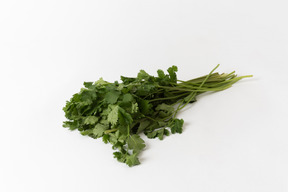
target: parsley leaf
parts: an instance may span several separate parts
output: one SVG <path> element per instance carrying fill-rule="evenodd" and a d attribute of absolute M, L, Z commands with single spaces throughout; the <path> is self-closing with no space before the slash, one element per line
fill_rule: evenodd
<path fill-rule="evenodd" d="M 109 123 L 113 124 L 111 125 L 116 125 L 118 120 L 118 118 L 119 106 L 117 105 L 109 105 L 110 110 L 111 110 L 108 115 L 108 119 L 107 119 Z"/>
<path fill-rule="evenodd" d="M 95 116 L 89 116 L 85 118 L 84 123 L 85 124 L 92 124 L 92 125 L 96 123 L 96 121 L 97 123 L 99 118 Z"/>
<path fill-rule="evenodd" d="M 126 164 L 130 167 L 137 165 L 141 164 L 140 163 L 140 162 L 137 156 L 138 156 L 138 153 L 133 153 L 135 154 L 129 155 L 126 157 Z"/>
<path fill-rule="evenodd" d="M 171 128 L 171 133 L 182 133 L 183 129 L 182 130 L 184 121 L 183 119 L 175 119 L 172 121 Z"/>
<path fill-rule="evenodd" d="M 111 91 L 106 94 L 105 99 L 107 103 L 111 104 L 115 104 L 117 101 L 117 100 L 119 97 L 121 93 L 121 92 L 114 90 L 115 91 Z"/>
<path fill-rule="evenodd" d="M 144 140 L 142 139 L 141 138 L 139 135 L 135 134 L 131 136 L 130 135 L 127 141 L 128 147 L 129 149 L 134 150 L 132 151 L 136 153 L 139 152 L 143 149 L 145 148 Z"/>
<path fill-rule="evenodd" d="M 94 136 L 98 138 L 102 136 L 103 136 L 104 132 L 107 128 L 106 126 L 99 123 L 93 128 L 93 134 L 96 135 Z"/>

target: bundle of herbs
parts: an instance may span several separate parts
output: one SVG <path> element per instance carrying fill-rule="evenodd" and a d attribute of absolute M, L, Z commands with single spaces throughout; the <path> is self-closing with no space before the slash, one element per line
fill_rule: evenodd
<path fill-rule="evenodd" d="M 228 88 L 238 81 L 246 77 L 251 77 L 251 75 L 238 77 L 234 72 L 221 74 L 214 72 L 218 65 L 207 75 L 186 81 L 178 80 L 176 75 L 177 67 L 173 66 L 167 69 L 168 74 L 165 74 L 163 70 L 157 70 L 158 76 L 151 76 L 142 69 L 135 78 L 121 76 L 122 83 L 116 81 L 112 83 L 105 81 L 101 78 L 95 82 L 84 82 L 84 86 L 79 93 L 74 94 L 63 109 L 68 120 L 64 122 L 63 126 L 72 130 L 78 130 L 81 134 L 91 137 L 95 139 L 102 138 L 103 142 L 112 144 L 112 148 L 116 150 L 113 154 L 117 160 L 131 166 L 140 164 L 138 156 L 145 147 L 144 140 L 139 136 L 142 132 L 149 138 L 158 138 L 161 140 L 170 134 L 182 133 L 184 120 L 176 118 L 177 112 L 185 107 L 187 104 L 195 102 L 198 95 L 209 91 L 220 91 Z"/>

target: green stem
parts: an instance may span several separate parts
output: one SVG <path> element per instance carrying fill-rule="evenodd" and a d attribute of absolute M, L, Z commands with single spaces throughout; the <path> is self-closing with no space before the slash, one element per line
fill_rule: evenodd
<path fill-rule="evenodd" d="M 233 84 L 238 81 L 244 78 L 253 77 L 253 75 L 245 75 L 247 76 L 235 77 L 233 78 L 222 82 L 216 83 L 209 85 L 206 86 L 212 87 L 216 87 L 223 84 L 228 84 L 229 83 Z"/>
<path fill-rule="evenodd" d="M 104 131 L 105 134 L 111 133 L 114 132 L 115 132 L 119 129 L 114 128 L 116 129 L 112 129 Z"/>
<path fill-rule="evenodd" d="M 196 92 L 192 92 L 194 93 L 191 93 L 191 96 L 187 102 L 183 105 L 182 105 L 184 102 L 184 98 L 182 101 L 179 106 L 178 105 L 176 112 L 175 110 L 175 115 L 177 114 L 179 110 L 183 109 L 186 105 L 192 101 L 192 99 L 194 99 L 196 95 Z M 219 66 L 219 64 L 205 77 L 204 81 L 202 81 L 201 85 L 198 87 L 201 88 L 207 80 L 211 75 Z"/>
<path fill-rule="evenodd" d="M 159 101 L 160 100 L 164 100 L 175 99 L 186 95 L 190 93 L 184 92 L 186 93 L 182 94 L 170 97 L 160 98 L 149 100 L 149 102 Z"/>

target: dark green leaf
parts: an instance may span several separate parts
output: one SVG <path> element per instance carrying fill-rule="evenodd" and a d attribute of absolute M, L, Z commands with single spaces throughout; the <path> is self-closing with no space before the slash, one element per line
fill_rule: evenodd
<path fill-rule="evenodd" d="M 147 133 L 147 137 L 150 138 L 155 138 L 157 137 L 161 140 L 163 140 L 165 134 L 167 137 L 170 133 L 167 129 L 163 128 L 160 129 L 156 130 L 155 130 L 151 132 Z"/>
<path fill-rule="evenodd" d="M 141 138 L 139 135 L 135 134 L 134 135 L 130 135 L 130 136 L 127 141 L 128 147 L 129 149 L 133 150 L 134 153 L 140 152 L 141 150 L 145 148 L 144 140 L 142 139 Z"/>
<path fill-rule="evenodd" d="M 74 130 L 78 128 L 79 126 L 78 121 L 64 121 L 63 123 L 63 127 L 68 128 L 71 130 Z"/>
<path fill-rule="evenodd" d="M 138 153 L 135 153 L 131 155 L 127 155 L 126 158 L 126 164 L 130 167 L 137 165 L 141 164 L 140 163 L 140 162 L 137 156 L 138 156 Z"/>
<path fill-rule="evenodd" d="M 176 133 L 182 133 L 183 129 L 183 125 L 184 121 L 183 119 L 175 119 L 174 121 L 173 119 L 171 126 L 170 124 L 171 130 L 171 131 L 173 134 Z"/>
<path fill-rule="evenodd" d="M 119 91 L 113 90 L 115 91 L 111 91 L 106 94 L 105 99 L 107 103 L 111 104 L 115 104 L 117 101 L 119 97 L 120 93 Z"/>
<path fill-rule="evenodd" d="M 85 87 L 89 89 L 90 88 L 92 88 L 93 82 L 85 82 L 83 83 Z"/>
<path fill-rule="evenodd" d="M 93 130 L 93 133 L 97 138 L 103 136 L 105 130 L 107 130 L 107 127 L 106 126 L 99 123 L 97 124 L 96 125 Z"/>
<path fill-rule="evenodd" d="M 113 155 L 114 153 L 114 158 L 115 158 L 120 162 L 121 162 L 125 163 L 126 159 L 126 155 L 122 154 L 124 153 L 118 152 L 114 152 Z"/>
<path fill-rule="evenodd" d="M 119 121 L 121 125 L 125 125 L 129 126 L 132 122 L 133 121 L 132 116 L 123 109 L 124 108 L 118 107 L 118 113 Z"/>
<path fill-rule="evenodd" d="M 118 116 L 119 106 L 117 105 L 110 105 L 110 109 L 111 109 L 110 113 L 108 115 L 108 119 L 107 119 L 109 123 L 113 124 L 111 125 L 116 125 L 118 120 Z"/>
<path fill-rule="evenodd" d="M 109 141 L 110 136 L 108 134 L 104 134 L 102 138 L 103 141 L 106 145 Z"/>
<path fill-rule="evenodd" d="M 177 83 L 177 77 L 176 73 L 178 70 L 179 69 L 175 66 L 171 66 L 173 67 L 169 67 L 167 71 L 168 71 L 170 78 L 170 79 L 173 83 Z"/>
<path fill-rule="evenodd" d="M 142 132 L 151 124 L 151 121 L 149 120 L 145 120 L 147 119 L 140 121 L 140 124 L 137 130 L 137 134 L 141 133 Z"/>
<path fill-rule="evenodd" d="M 84 130 L 80 132 L 82 135 L 89 135 L 93 133 L 93 129 L 87 129 L 89 130 Z"/>
<path fill-rule="evenodd" d="M 143 70 L 140 70 L 140 71 L 137 76 L 138 79 L 143 80 L 148 80 L 148 79 L 150 76 L 148 73 Z"/>
<path fill-rule="evenodd" d="M 129 93 L 127 93 L 123 95 L 123 97 L 122 101 L 125 102 L 132 102 L 133 100 L 133 96 Z"/>
<path fill-rule="evenodd" d="M 141 99 L 139 99 L 138 102 L 139 108 L 141 113 L 145 115 L 149 114 L 152 106 L 149 102 L 149 101 Z"/>
<path fill-rule="evenodd" d="M 126 135 L 128 135 L 129 131 L 130 131 L 129 126 L 130 125 L 119 125 L 118 128 L 121 134 Z"/>
<path fill-rule="evenodd" d="M 162 79 L 165 78 L 166 75 L 165 74 L 163 71 L 164 70 L 160 70 L 160 69 L 156 72 L 158 73 L 158 77 Z"/>
<path fill-rule="evenodd" d="M 96 121 L 97 123 L 99 118 L 95 116 L 89 116 L 85 118 L 84 123 L 85 124 L 91 124 L 92 125 L 96 123 Z"/>

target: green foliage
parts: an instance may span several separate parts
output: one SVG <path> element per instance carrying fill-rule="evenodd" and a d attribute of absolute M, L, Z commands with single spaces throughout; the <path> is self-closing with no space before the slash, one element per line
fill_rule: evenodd
<path fill-rule="evenodd" d="M 184 129 L 182 129 L 184 121 L 183 119 L 174 119 L 171 124 L 170 127 L 171 125 L 171 133 L 182 133 L 182 130 Z"/>
<path fill-rule="evenodd" d="M 170 134 L 169 130 L 168 130 L 165 128 L 160 128 L 162 129 L 155 130 L 146 134 L 148 138 L 152 138 L 150 139 L 158 137 L 161 141 L 162 139 L 163 141 L 164 135 L 169 136 Z"/>
<path fill-rule="evenodd" d="M 110 125 L 114 125 L 113 126 L 117 124 L 119 111 L 119 106 L 117 105 L 110 105 L 108 106 L 110 110 L 110 111 L 107 117 L 108 122 L 112 124 Z M 102 115 L 104 115 L 103 113 Z"/>
<path fill-rule="evenodd" d="M 93 129 L 93 132 L 91 133 L 93 133 L 95 137 L 99 138 L 99 137 L 103 136 L 103 135 L 105 131 L 105 130 L 109 127 L 102 124 L 98 123 Z"/>
<path fill-rule="evenodd" d="M 233 72 L 229 74 L 224 74 L 212 73 L 218 66 L 207 75 L 187 81 L 178 81 L 176 73 L 178 69 L 175 65 L 167 69 L 167 75 L 162 69 L 157 71 L 158 77 L 151 76 L 143 70 L 138 73 L 137 77 L 127 77 L 121 76 L 122 83 L 115 82 L 111 83 L 105 81 L 101 78 L 95 82 L 84 82 L 84 88 L 81 88 L 80 92 L 73 95 L 63 108 L 67 121 L 63 121 L 63 127 L 73 130 L 78 130 L 81 134 L 96 139 L 101 137 L 104 143 L 110 143 L 116 152 L 113 153 L 115 158 L 120 162 L 126 163 L 129 167 L 140 164 L 139 155 L 145 148 L 145 141 L 139 136 L 142 132 L 149 138 L 159 138 L 161 141 L 166 136 L 177 133 L 182 133 L 184 121 L 176 118 L 177 112 L 183 108 L 189 103 L 195 102 L 198 95 L 208 91 L 220 91 L 228 88 L 234 83 L 245 77 L 250 76 L 237 77 Z"/>
<path fill-rule="evenodd" d="M 105 96 L 105 101 L 110 104 L 114 104 L 116 103 L 118 98 L 120 97 L 118 96 L 122 93 L 121 92 L 114 90 L 112 90 L 108 92 Z"/>
<path fill-rule="evenodd" d="M 95 116 L 89 116 L 85 118 L 84 123 L 85 124 L 91 124 L 92 125 L 96 123 L 97 122 L 99 118 Z"/>
<path fill-rule="evenodd" d="M 128 148 L 134 151 L 133 152 L 133 153 L 137 153 L 141 151 L 141 150 L 145 148 L 144 140 L 142 139 L 141 138 L 139 135 L 135 134 L 134 135 L 130 135 L 127 140 Z"/>

